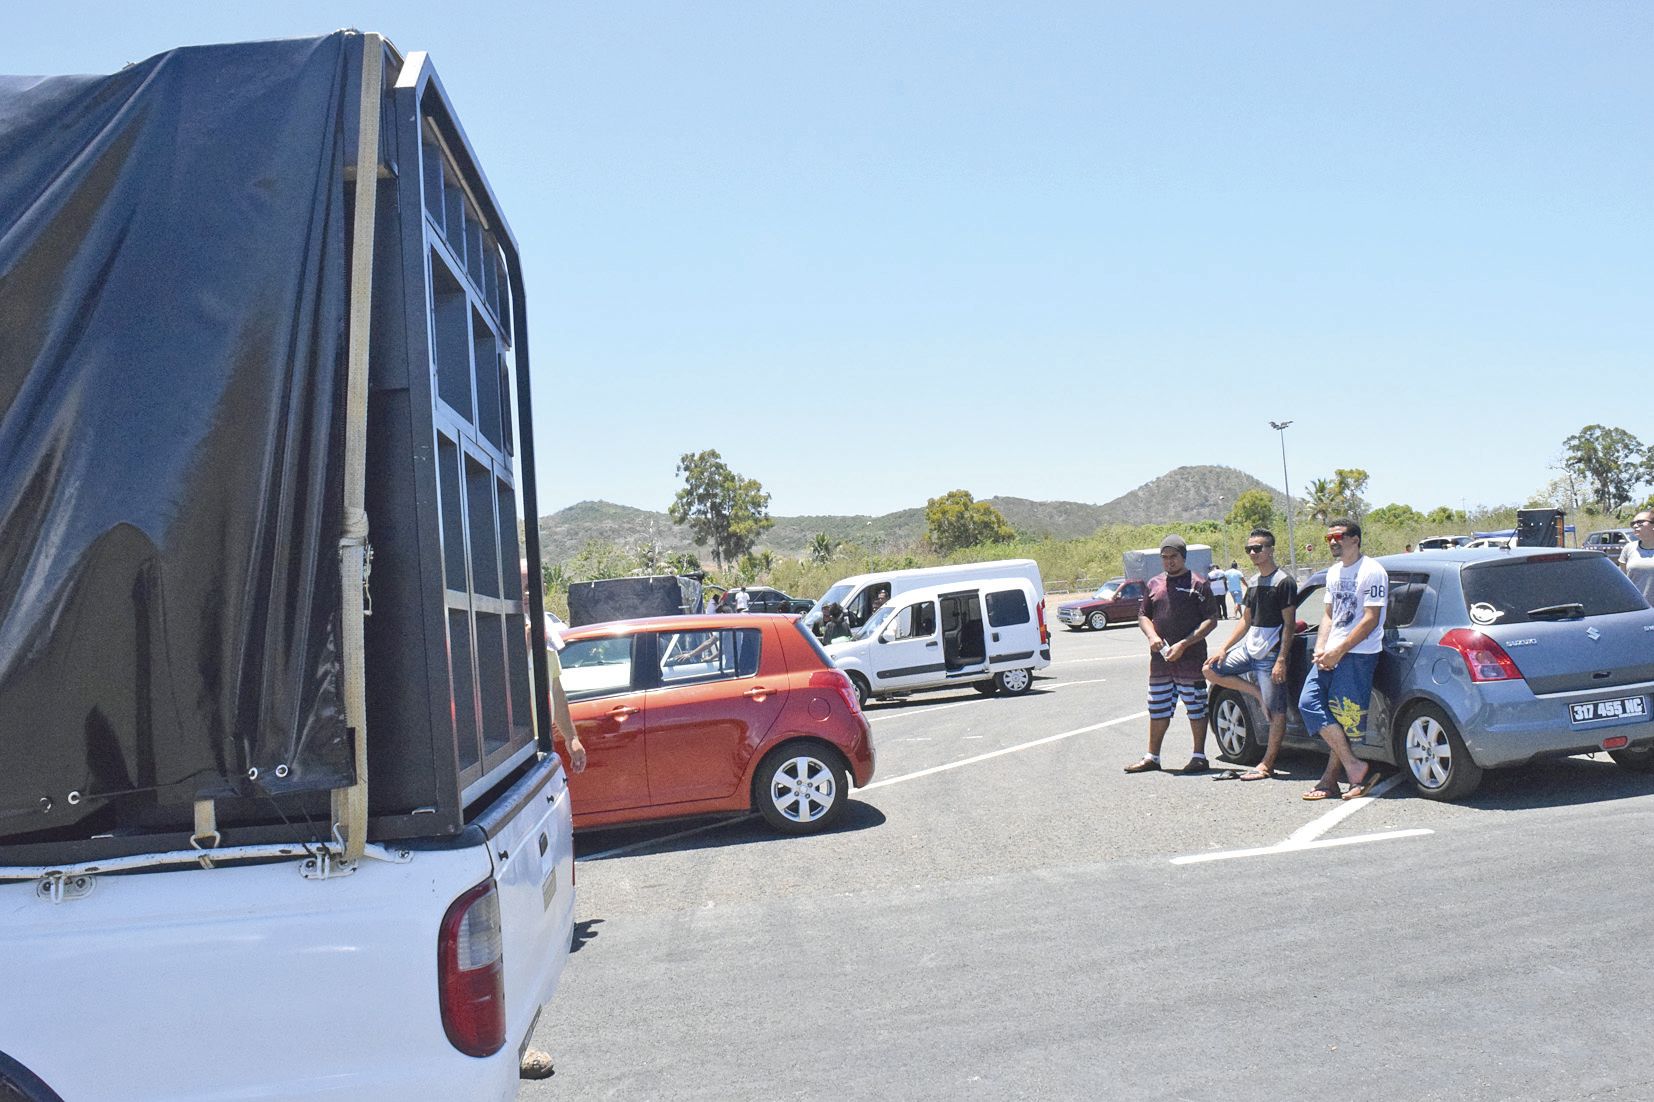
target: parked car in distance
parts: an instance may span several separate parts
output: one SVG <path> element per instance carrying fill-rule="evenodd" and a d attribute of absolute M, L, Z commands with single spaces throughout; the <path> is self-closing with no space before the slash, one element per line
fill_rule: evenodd
<path fill-rule="evenodd" d="M 1617 562 L 1624 545 L 1636 539 L 1635 533 L 1629 528 L 1590 532 L 1581 546 L 1582 549 L 1602 553 Z"/>
<path fill-rule="evenodd" d="M 759 614 L 735 618 L 725 615 L 674 616 L 590 625 L 566 630 L 560 660 L 572 717 L 588 756 L 585 771 L 568 773 L 575 829 L 684 816 L 757 810 L 779 832 L 802 834 L 828 829 L 843 816 L 853 783 L 866 786 L 875 771 L 870 729 L 851 683 L 796 617 Z M 559 737 L 556 749 L 567 761 L 567 748 Z"/>
<path fill-rule="evenodd" d="M 748 612 L 759 613 L 785 613 L 801 615 L 809 612 L 816 602 L 811 600 L 792 597 L 775 588 L 747 586 L 730 590 L 721 598 L 718 606 L 721 611 L 735 611 L 734 594 L 744 590 L 748 597 Z"/>
<path fill-rule="evenodd" d="M 1405 770 L 1420 796 L 1441 800 L 1462 798 L 1476 790 L 1486 769 L 1520 765 L 1536 758 L 1605 751 L 1621 766 L 1637 772 L 1654 772 L 1654 612 L 1614 564 L 1583 549 L 1515 548 L 1505 551 L 1457 549 L 1380 557 L 1389 575 L 1389 601 L 1367 732 L 1353 747 L 1360 758 Z M 1222 758 L 1250 765 L 1261 759 L 1267 733 L 1261 710 L 1251 696 L 1215 688 L 1211 698 L 1212 727 Z M 1305 730 L 1296 708 L 1324 607 L 1324 570 L 1301 589 L 1300 626 L 1290 657 L 1287 745 L 1324 750 L 1324 743 Z"/>
<path fill-rule="evenodd" d="M 1062 603 L 1058 609 L 1058 619 L 1072 630 L 1102 630 L 1111 624 L 1123 622 L 1135 624 L 1140 613 L 1145 585 L 1143 581 L 1117 577 L 1105 582 L 1090 597 Z"/>
<path fill-rule="evenodd" d="M 964 582 L 955 581 L 901 592 L 878 610 L 849 640 L 837 640 L 826 650 L 835 665 L 849 676 L 860 701 L 882 695 L 970 685 L 983 694 L 1021 694 L 1031 688 L 1035 671 L 1050 664 L 1050 640 L 1034 585 L 1024 577 Z"/>
<path fill-rule="evenodd" d="M 1490 548 L 1499 549 L 1516 546 L 1516 536 L 1488 536 L 1475 538 L 1463 545 L 1467 548 L 1474 549 Z"/>
<path fill-rule="evenodd" d="M 1461 547 L 1471 542 L 1472 537 L 1468 535 L 1459 535 L 1455 536 L 1447 536 L 1427 537 L 1420 540 L 1418 544 L 1418 551 L 1441 550 L 1456 547 Z"/>

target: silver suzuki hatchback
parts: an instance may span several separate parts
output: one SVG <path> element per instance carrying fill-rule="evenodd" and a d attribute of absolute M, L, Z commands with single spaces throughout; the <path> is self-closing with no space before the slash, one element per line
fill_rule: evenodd
<path fill-rule="evenodd" d="M 1606 750 L 1622 768 L 1654 773 L 1654 611 L 1612 561 L 1592 551 L 1543 548 L 1485 549 L 1453 548 L 1379 558 L 1389 575 L 1389 602 L 1368 727 L 1362 740 L 1353 744 L 1359 757 L 1405 770 L 1422 796 L 1444 801 L 1466 796 L 1477 788 L 1486 769 L 1517 765 L 1539 758 Z M 1255 699 L 1217 689 L 1212 696 L 1213 731 L 1224 758 L 1248 765 L 1261 759 L 1267 729 Z M 1302 590 L 1298 616 L 1302 627 L 1290 657 L 1291 699 L 1286 744 L 1324 750 L 1324 743 L 1306 731 L 1294 705 L 1310 666 L 1309 657 L 1324 605 L 1324 574 L 1316 574 Z"/>

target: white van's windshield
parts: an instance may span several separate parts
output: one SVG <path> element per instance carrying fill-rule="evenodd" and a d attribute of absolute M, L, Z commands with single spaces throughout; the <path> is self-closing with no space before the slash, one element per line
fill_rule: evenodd
<path fill-rule="evenodd" d="M 893 606 L 885 605 L 876 611 L 865 624 L 853 632 L 852 638 L 859 640 L 868 638 L 875 634 L 890 618 L 893 613 Z"/>
<path fill-rule="evenodd" d="M 852 587 L 848 584 L 840 583 L 829 588 L 804 617 L 803 622 L 806 626 L 813 627 L 821 622 L 823 614 L 822 609 L 827 603 L 841 603 L 850 593 Z"/>

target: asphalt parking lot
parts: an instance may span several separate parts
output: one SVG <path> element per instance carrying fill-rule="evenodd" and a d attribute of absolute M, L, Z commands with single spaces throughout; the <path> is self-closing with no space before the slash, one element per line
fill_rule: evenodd
<path fill-rule="evenodd" d="M 1373 799 L 1332 805 L 1300 801 L 1324 759 L 1288 752 L 1280 779 L 1254 783 L 1120 771 L 1144 750 L 1146 651 L 1134 627 L 1076 634 L 1056 629 L 1052 665 L 1030 694 L 1014 698 L 938 693 L 870 705 L 879 770 L 837 831 L 812 838 L 777 838 L 755 818 L 594 831 L 578 838 L 578 948 L 534 1039 L 557 1056 L 558 1075 L 524 1087 L 524 1098 L 1063 1098 L 1295 1098 L 1337 1090 L 1359 1098 L 1654 1098 L 1636 1037 L 1654 1021 L 1643 996 L 1654 970 L 1634 948 L 1651 930 L 1646 841 L 1654 824 L 1654 783 L 1602 760 L 1575 758 L 1494 774 L 1467 804 L 1442 805 L 1412 797 L 1400 782 Z M 1167 767 L 1182 764 L 1189 739 L 1181 716 L 1166 739 Z"/>

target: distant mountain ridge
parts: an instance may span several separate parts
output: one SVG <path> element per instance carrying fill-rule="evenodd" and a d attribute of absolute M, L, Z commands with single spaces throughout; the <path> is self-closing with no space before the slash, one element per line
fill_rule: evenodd
<path fill-rule="evenodd" d="M 1254 488 L 1267 491 L 1283 506 L 1283 495 L 1265 483 L 1233 467 L 1181 466 L 1103 505 L 1002 496 L 987 499 L 1021 535 L 1073 539 L 1091 535 L 1106 524 L 1180 523 L 1224 519 L 1241 493 Z M 592 540 L 631 546 L 652 539 L 668 552 L 686 551 L 702 554 L 684 529 L 672 523 L 668 514 L 602 501 L 584 501 L 539 519 L 543 555 L 548 562 L 567 562 Z M 894 548 L 919 543 L 925 532 L 924 507 L 920 506 L 881 515 L 836 515 L 778 516 L 759 546 L 787 556 L 803 555 L 817 532 L 872 548 Z"/>

